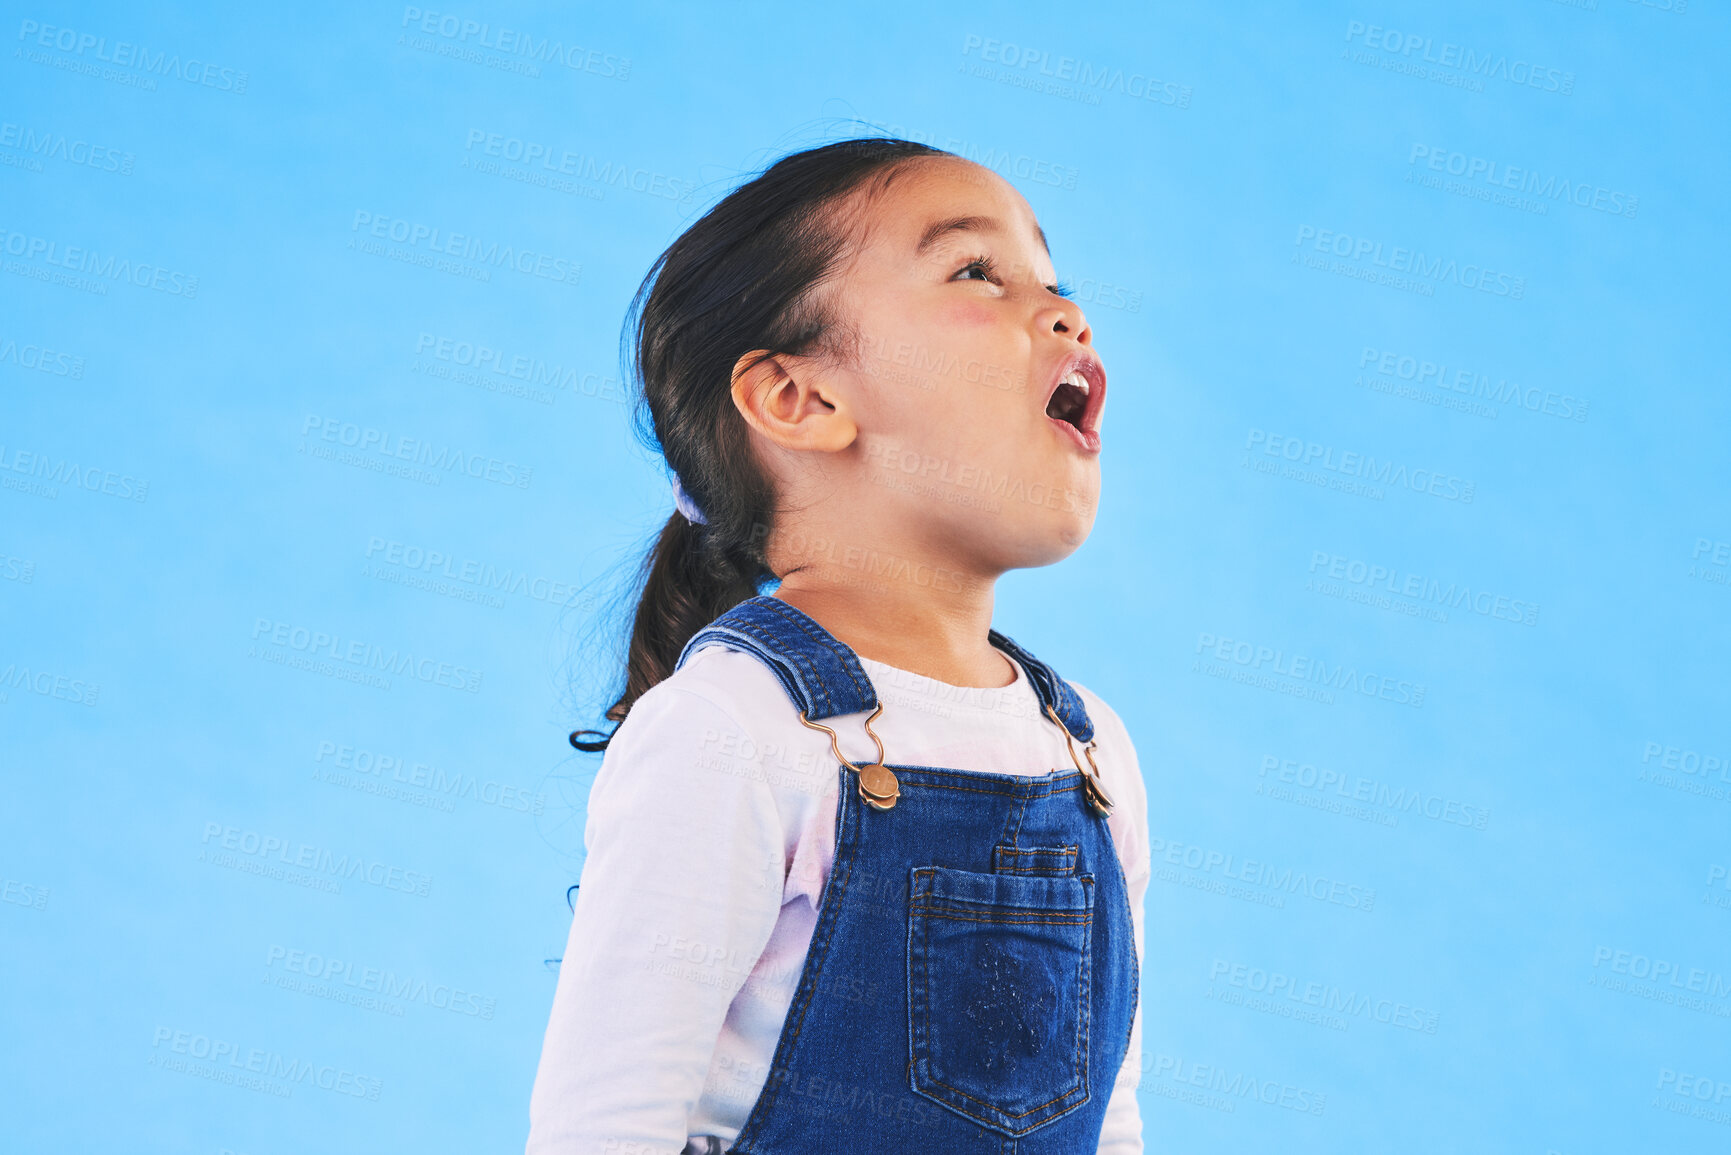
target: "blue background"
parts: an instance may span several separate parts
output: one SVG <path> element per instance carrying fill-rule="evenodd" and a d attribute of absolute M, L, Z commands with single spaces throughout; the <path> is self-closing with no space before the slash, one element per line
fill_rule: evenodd
<path fill-rule="evenodd" d="M 1090 542 L 1063 565 L 1002 581 L 997 625 L 1114 704 L 1137 740 L 1157 843 L 1146 912 L 1142 1102 L 1149 1151 L 1708 1152 L 1731 1144 L 1731 747 L 1726 352 L 1727 22 L 1722 9 L 1678 0 L 1498 4 L 866 5 L 519 5 L 441 10 L 385 6 L 6 5 L 0 80 L 0 773 L 0 1105 L 10 1151 L 518 1150 L 582 852 L 583 801 L 597 761 L 564 745 L 609 677 L 607 612 L 670 499 L 658 462 L 631 439 L 617 352 L 624 306 L 655 255 L 715 199 L 780 153 L 843 135 L 888 129 L 981 159 L 1030 198 L 1112 373 L 1102 511 Z M 345 1074 L 341 1088 L 220 1083 L 194 1053 L 220 1045 Z M 431 236 L 398 244 L 383 220 L 534 254 L 544 276 L 472 259 L 429 268 Z M 479 46 L 464 20 L 560 42 L 573 65 Z M 372 430 L 469 467 L 412 471 L 357 442 Z M 322 890 L 279 857 L 366 864 Z M 338 1001 L 369 968 L 393 973 L 402 997 Z M 509 155 L 532 144 L 578 157 L 563 179 Z M 414 654 L 411 672 L 368 673 L 365 654 Z M 1331 686 L 1289 674 L 1295 655 L 1321 661 Z M 1244 881 L 1247 859 L 1307 883 Z"/>

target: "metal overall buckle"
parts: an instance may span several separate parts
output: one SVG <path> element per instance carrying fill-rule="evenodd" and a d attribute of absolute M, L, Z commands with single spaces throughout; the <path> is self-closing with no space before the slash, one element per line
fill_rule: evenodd
<path fill-rule="evenodd" d="M 881 700 L 864 722 L 866 731 L 878 748 L 876 762 L 855 765 L 841 755 L 836 733 L 832 728 L 809 720 L 803 710 L 799 714 L 799 719 L 806 727 L 825 732 L 829 735 L 833 752 L 839 763 L 856 772 L 860 798 L 877 810 L 888 810 L 894 806 L 899 795 L 899 782 L 895 774 L 885 765 L 885 751 L 882 741 L 869 724 L 884 710 Z"/>
<path fill-rule="evenodd" d="M 1089 769 L 1084 769 L 1077 755 L 1072 734 L 1050 705 L 1045 705 L 1044 710 L 1063 732 L 1074 764 L 1083 777 L 1084 793 L 1093 809 L 1104 818 L 1112 813 L 1114 804 L 1101 779 L 1093 754 L 1097 741 L 1092 738 L 1082 750 L 1087 759 Z"/>

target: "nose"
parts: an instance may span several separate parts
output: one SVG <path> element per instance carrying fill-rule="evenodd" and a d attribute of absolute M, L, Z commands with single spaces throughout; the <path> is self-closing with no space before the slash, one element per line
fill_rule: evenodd
<path fill-rule="evenodd" d="M 1070 299 L 1058 298 L 1042 312 L 1040 322 L 1042 326 L 1049 326 L 1049 331 L 1073 339 L 1083 346 L 1091 345 L 1092 335 L 1085 316 L 1080 306 Z"/>

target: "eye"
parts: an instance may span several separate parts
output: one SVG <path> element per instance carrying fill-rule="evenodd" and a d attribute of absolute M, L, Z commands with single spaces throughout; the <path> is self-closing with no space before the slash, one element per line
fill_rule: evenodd
<path fill-rule="evenodd" d="M 951 280 L 961 279 L 965 280 L 977 279 L 996 284 L 998 280 L 996 273 L 996 264 L 990 257 L 981 255 L 972 259 L 963 266 Z M 978 273 L 978 277 L 969 275 Z"/>
<path fill-rule="evenodd" d="M 1072 289 L 1068 283 L 1064 282 L 1059 282 L 1046 286 L 1048 290 L 1057 295 L 1067 299 L 1072 298 L 1074 294 Z"/>

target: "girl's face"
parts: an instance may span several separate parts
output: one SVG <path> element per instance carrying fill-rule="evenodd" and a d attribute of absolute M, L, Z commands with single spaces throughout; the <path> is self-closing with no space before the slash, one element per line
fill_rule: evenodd
<path fill-rule="evenodd" d="M 860 432 L 848 455 L 867 491 L 859 504 L 920 538 L 912 546 L 955 558 L 962 572 L 988 573 L 1055 562 L 1075 550 L 1092 528 L 1100 484 L 1100 428 L 1107 380 L 1082 309 L 1061 295 L 1052 261 L 1031 207 L 1013 187 L 988 169 L 956 158 L 927 158 L 905 165 L 855 221 L 857 247 L 834 283 L 833 309 L 859 340 L 852 366 L 830 370 Z"/>

